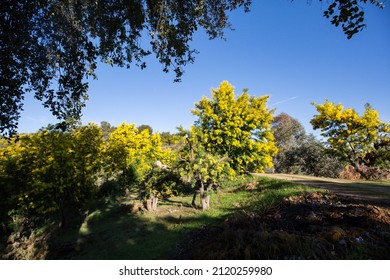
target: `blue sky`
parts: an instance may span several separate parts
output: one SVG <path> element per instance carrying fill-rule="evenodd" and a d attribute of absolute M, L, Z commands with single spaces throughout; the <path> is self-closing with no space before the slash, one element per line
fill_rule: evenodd
<path fill-rule="evenodd" d="M 364 104 L 368 102 L 379 112 L 381 120 L 390 122 L 390 5 L 382 10 L 370 5 L 365 6 L 367 28 L 348 41 L 340 28 L 336 28 L 322 15 L 326 7 L 314 0 L 310 6 L 306 1 L 265 0 L 253 2 L 250 13 L 235 11 L 229 15 L 235 31 L 226 31 L 226 41 L 217 39 L 210 41 L 203 32 L 198 32 L 195 36 L 192 46 L 200 52 L 196 57 L 195 63 L 186 67 L 182 82 L 174 84 L 174 73 L 166 74 L 162 72 L 162 66 L 153 58 L 148 59 L 148 68 L 141 70 L 135 66 L 127 70 L 101 64 L 97 70 L 98 80 L 91 80 L 89 93 L 90 97 L 82 117 L 82 123 L 107 121 L 116 126 L 123 122 L 149 125 L 159 132 L 168 131 L 175 132 L 178 125 L 189 127 L 195 120 L 190 111 L 203 96 L 210 96 L 211 88 L 217 88 L 222 81 L 227 80 L 235 87 L 236 94 L 240 94 L 244 88 L 249 88 L 249 94 L 256 96 L 271 95 L 268 106 L 276 109 L 275 115 L 284 112 L 299 120 L 309 133 L 313 132 L 309 122 L 316 112 L 311 102 L 323 103 L 326 98 L 335 103 L 341 102 L 345 107 L 353 107 L 359 112 L 364 111 Z M 48 124 L 57 122 L 42 105 L 30 97 L 26 97 L 19 128 L 19 132 L 33 132 Z"/>

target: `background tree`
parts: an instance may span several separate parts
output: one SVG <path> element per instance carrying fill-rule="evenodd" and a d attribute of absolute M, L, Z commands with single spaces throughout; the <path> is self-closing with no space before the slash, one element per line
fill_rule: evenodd
<path fill-rule="evenodd" d="M 306 133 L 304 128 L 302 124 L 296 119 L 285 113 L 282 113 L 274 117 L 271 123 L 271 127 L 278 149 L 281 150 L 291 147 L 299 146 L 302 142 L 305 137 Z"/>
<path fill-rule="evenodd" d="M 367 172 L 365 172 L 364 167 L 389 166 L 388 155 L 390 143 L 390 127 L 388 123 L 380 121 L 378 112 L 372 108 L 369 104 L 366 104 L 364 113 L 360 116 L 353 108 L 345 108 L 340 104 L 337 105 L 327 100 L 322 104 L 313 103 L 317 110 L 318 114 L 314 116 L 311 122 L 314 129 L 320 129 L 322 136 L 326 137 L 330 148 L 339 157 L 347 161 L 365 178 L 367 178 Z"/>
<path fill-rule="evenodd" d="M 270 124 L 273 118 L 272 112 L 265 106 L 269 96 L 252 97 L 245 91 L 236 98 L 234 92 L 234 88 L 226 80 L 220 84 L 219 89 L 212 89 L 212 99 L 203 97 L 201 101 L 195 104 L 195 109 L 191 112 L 199 118 L 195 123 L 195 127 L 202 133 L 202 144 L 207 152 L 218 155 L 221 157 L 227 157 L 231 167 L 239 173 L 248 172 L 263 172 L 265 168 L 272 166 L 272 158 L 276 153 L 277 149 L 274 143 L 274 138 L 270 128 Z"/>
<path fill-rule="evenodd" d="M 147 130 L 150 135 L 154 134 L 153 133 L 153 128 L 151 126 L 143 124 L 143 125 L 138 126 L 137 128 L 139 132 L 142 132 L 143 130 Z"/>
<path fill-rule="evenodd" d="M 162 132 L 161 134 L 160 132 L 161 139 L 164 147 L 175 149 L 179 148 L 183 143 L 183 137 L 178 133 L 173 133 L 173 134 L 169 132 Z"/>
<path fill-rule="evenodd" d="M 162 65 L 165 73 L 172 69 L 176 75 L 176 81 L 183 75 L 183 66 L 194 61 L 195 50 L 190 47 L 194 32 L 200 28 L 204 29 L 211 39 L 224 37 L 224 29 L 230 27 L 228 12 L 242 7 L 248 12 L 251 0 L 190 0 L 186 1 L 142 0 L 137 1 L 91 0 L 66 1 L 62 0 L 40 0 L 36 1 L 22 0 L 3 0 L 0 9 L 0 134 L 9 136 L 16 131 L 26 92 L 33 92 L 35 97 L 61 121 L 66 128 L 68 118 L 78 120 L 87 98 L 88 83 L 86 78 L 95 77 L 95 70 L 99 60 L 109 64 L 124 67 L 129 67 L 134 64 L 142 68 L 146 67 L 144 57 L 153 53 Z M 350 38 L 365 26 L 363 9 L 360 4 L 369 2 L 379 7 L 383 7 L 384 3 L 374 0 L 334 0 L 323 15 L 331 19 L 332 24 L 342 27 L 345 34 Z M 142 41 L 150 44 L 142 44 L 140 36 L 144 37 Z"/>
<path fill-rule="evenodd" d="M 271 123 L 271 128 L 274 136 L 278 151 L 273 160 L 274 164 L 275 171 L 279 173 L 289 173 L 292 171 L 289 167 L 291 164 L 290 159 L 290 155 L 288 152 L 295 148 L 301 146 L 306 136 L 305 130 L 302 124 L 297 120 L 293 118 L 289 115 L 285 113 L 281 113 L 275 117 Z"/>
<path fill-rule="evenodd" d="M 102 121 L 100 124 L 100 126 L 102 133 L 103 140 L 106 141 L 108 140 L 111 134 L 116 128 L 110 124 L 110 123 L 106 121 Z"/>
<path fill-rule="evenodd" d="M 279 173 L 301 174 L 319 177 L 326 177 L 337 178 L 342 170 L 344 165 L 344 163 L 330 153 L 326 148 L 321 141 L 317 140 L 312 134 L 304 137 L 299 145 L 293 146 L 282 151 L 282 156 L 279 156 L 278 160 L 275 164 L 275 171 Z"/>
<path fill-rule="evenodd" d="M 293 118 L 285 113 L 281 113 L 272 120 L 272 129 L 278 149 L 278 153 L 274 156 L 274 162 L 275 172 L 282 173 L 303 174 L 308 175 L 328 177 L 337 177 L 343 166 L 343 164 L 328 152 L 324 145 L 312 135 L 307 135 L 303 126 L 298 120 Z"/>

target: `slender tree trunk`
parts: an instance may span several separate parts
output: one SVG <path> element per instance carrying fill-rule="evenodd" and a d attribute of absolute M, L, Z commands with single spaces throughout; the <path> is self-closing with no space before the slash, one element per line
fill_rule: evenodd
<path fill-rule="evenodd" d="M 152 200 L 151 199 L 147 199 L 146 202 L 146 207 L 147 211 L 152 211 Z"/>
<path fill-rule="evenodd" d="M 150 198 L 146 200 L 146 205 L 147 211 L 157 211 L 158 201 L 158 197 L 154 196 L 151 196 Z"/>
<path fill-rule="evenodd" d="M 200 190 L 200 198 L 201 206 L 203 211 L 208 210 L 209 210 L 210 207 L 209 202 L 210 204 L 210 200 L 208 192 L 205 190 L 203 182 L 200 182 L 201 185 Z"/>
<path fill-rule="evenodd" d="M 152 199 L 152 209 L 153 211 L 157 211 L 158 201 L 158 197 L 153 196 Z"/>

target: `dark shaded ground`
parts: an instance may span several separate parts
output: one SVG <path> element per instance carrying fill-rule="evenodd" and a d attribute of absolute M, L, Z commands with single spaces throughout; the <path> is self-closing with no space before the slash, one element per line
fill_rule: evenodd
<path fill-rule="evenodd" d="M 179 250 L 175 258 L 180 259 L 386 259 L 390 259 L 390 208 L 364 204 L 355 200 L 333 194 L 325 194 L 314 193 L 301 196 L 288 197 L 281 203 L 261 212 L 239 212 L 228 219 L 220 226 L 204 227 L 194 232 L 185 233 L 185 241 L 179 246 Z"/>

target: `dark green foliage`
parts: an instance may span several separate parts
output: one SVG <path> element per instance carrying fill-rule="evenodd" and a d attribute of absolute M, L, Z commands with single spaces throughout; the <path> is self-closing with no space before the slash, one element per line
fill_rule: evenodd
<path fill-rule="evenodd" d="M 386 169 L 386 168 L 389 169 L 390 167 L 390 143 L 386 145 L 385 145 L 379 149 L 378 150 L 377 156 L 376 159 L 376 165 L 379 167 Z"/>
<path fill-rule="evenodd" d="M 278 164 L 275 169 L 276 172 L 281 173 L 303 174 L 316 176 L 337 178 L 343 167 L 343 163 L 338 159 L 329 153 L 321 142 L 317 140 L 312 136 L 309 136 L 301 145 L 289 149 L 278 155 Z"/>
<path fill-rule="evenodd" d="M 154 167 L 148 174 L 144 182 L 145 186 L 145 191 L 147 196 L 156 196 L 162 198 L 170 198 L 168 197 L 176 196 L 181 193 L 185 189 L 185 185 L 181 178 L 180 174 L 172 170 L 159 168 L 160 167 Z"/>
<path fill-rule="evenodd" d="M 316 139 L 313 135 L 306 135 L 305 131 L 301 123 L 287 114 L 282 113 L 275 117 L 272 123 L 272 130 L 279 150 L 278 153 L 274 158 L 275 171 L 278 173 L 286 173 L 301 174 L 328 177 L 337 177 L 344 166 L 336 157 L 331 155 L 322 143 Z"/>
<path fill-rule="evenodd" d="M 121 188 L 119 184 L 114 180 L 108 180 L 104 182 L 103 183 L 99 188 L 98 195 L 100 197 L 107 197 L 115 195 L 123 194 L 123 188 Z"/>
<path fill-rule="evenodd" d="M 141 178 L 139 173 L 137 170 L 136 166 L 132 165 L 130 165 L 122 170 L 122 172 L 117 175 L 118 179 L 118 183 L 123 187 L 128 187 L 136 185 L 140 183 L 141 182 Z"/>
<path fill-rule="evenodd" d="M 141 125 L 137 127 L 137 128 L 140 134 L 143 130 L 147 130 L 151 136 L 153 133 L 153 128 L 151 126 L 147 125 Z"/>
<path fill-rule="evenodd" d="M 247 10 L 251 0 L 197 1 L 166 1 L 82 0 L 70 1 L 56 0 L 52 1 L 44 0 L 33 1 L 27 0 L 5 0 L 1 2 L 0 13 L 0 134 L 11 135 L 15 133 L 26 92 L 31 91 L 35 96 L 47 108 L 66 126 L 66 121 L 70 119 L 79 119 L 87 97 L 88 84 L 87 79 L 91 77 L 96 78 L 95 71 L 98 60 L 122 67 L 129 67 L 134 64 L 142 68 L 146 67 L 144 57 L 154 53 L 166 72 L 173 68 L 178 81 L 183 73 L 182 67 L 188 63 L 193 62 L 195 50 L 191 49 L 189 44 L 195 31 L 200 27 L 204 28 L 211 38 L 223 37 L 223 30 L 229 26 L 227 12 L 243 5 Z M 146 37 L 150 44 L 141 44 L 141 34 Z"/>
<path fill-rule="evenodd" d="M 365 20 L 365 14 L 361 4 L 369 2 L 375 5 L 380 8 L 384 8 L 384 2 L 380 2 L 376 0 L 334 0 L 329 6 L 327 10 L 323 13 L 326 18 L 331 18 L 331 23 L 337 27 L 340 25 L 348 39 L 351 39 L 355 34 L 359 32 L 366 27 Z M 322 0 L 319 1 L 322 2 Z"/>
<path fill-rule="evenodd" d="M 11 156 L 7 155 L 0 159 L 0 198 L 0 235 L 6 231 L 10 219 L 9 212 L 17 207 L 17 194 L 20 190 L 20 176 L 15 177 L 15 179 L 10 175 L 17 170 L 16 160 L 14 160 Z"/>

